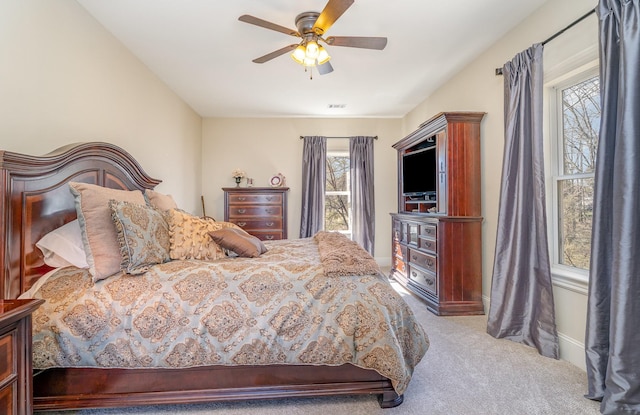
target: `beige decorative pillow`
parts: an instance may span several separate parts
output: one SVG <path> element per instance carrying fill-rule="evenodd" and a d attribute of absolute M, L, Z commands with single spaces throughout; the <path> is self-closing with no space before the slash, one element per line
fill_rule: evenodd
<path fill-rule="evenodd" d="M 209 233 L 210 237 L 223 248 L 235 252 L 238 256 L 255 258 L 268 251 L 267 249 L 261 240 L 241 229 L 229 227 L 212 232 Z"/>
<path fill-rule="evenodd" d="M 240 228 L 236 225 L 228 222 L 217 222 L 210 218 L 203 218 L 192 215 L 179 209 L 171 209 L 165 213 L 165 218 L 169 226 L 170 240 L 170 258 L 176 260 L 192 259 L 205 260 L 214 260 L 226 257 L 222 247 L 213 241 L 208 233 L 228 227 L 233 227 Z"/>
<path fill-rule="evenodd" d="M 150 206 L 126 202 L 111 200 L 109 204 L 116 229 L 122 259 L 121 269 L 129 274 L 135 275 L 144 273 L 153 265 L 170 261 L 169 251 L 170 247 L 168 226 L 161 212 Z"/>
<path fill-rule="evenodd" d="M 167 194 L 163 194 L 150 189 L 146 189 L 144 195 L 148 205 L 153 207 L 159 210 L 164 211 L 177 208 L 177 205 L 172 196 Z"/>
<path fill-rule="evenodd" d="M 120 249 L 109 205 L 110 200 L 126 201 L 143 205 L 145 204 L 144 196 L 140 190 L 131 191 L 111 189 L 91 184 L 70 182 L 69 186 L 74 199 L 90 272 L 93 277 L 94 282 L 108 277 L 120 271 L 121 259 Z"/>

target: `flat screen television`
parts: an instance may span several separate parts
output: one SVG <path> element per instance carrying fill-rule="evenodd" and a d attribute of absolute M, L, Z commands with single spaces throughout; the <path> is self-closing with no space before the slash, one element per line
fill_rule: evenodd
<path fill-rule="evenodd" d="M 408 196 L 419 196 L 435 194 L 437 187 L 437 164 L 435 147 L 414 151 L 403 155 L 402 164 L 402 170 L 403 195 Z"/>

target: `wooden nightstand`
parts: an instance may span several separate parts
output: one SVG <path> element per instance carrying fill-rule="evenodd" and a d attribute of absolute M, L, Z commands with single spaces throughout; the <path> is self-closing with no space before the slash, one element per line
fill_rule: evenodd
<path fill-rule="evenodd" d="M 235 223 L 246 231 L 262 240 L 274 240 L 287 239 L 287 193 L 289 188 L 285 187 L 263 188 L 258 187 L 236 188 L 223 188 L 224 194 L 224 220 Z"/>
<path fill-rule="evenodd" d="M 8 415 L 14 415 L 31 414 L 33 397 L 32 386 L 32 336 L 31 315 L 45 300 L 25 299 L 23 300 L 0 300 L 0 413 Z"/>

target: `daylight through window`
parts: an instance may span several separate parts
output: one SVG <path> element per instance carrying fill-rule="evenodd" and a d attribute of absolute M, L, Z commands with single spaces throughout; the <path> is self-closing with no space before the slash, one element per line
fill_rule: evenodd
<path fill-rule="evenodd" d="M 350 175 L 350 160 L 348 152 L 332 153 L 327 153 L 326 174 L 325 215 L 325 224 L 324 229 L 328 231 L 337 231 L 343 233 L 351 239 L 351 208 Z"/>
<path fill-rule="evenodd" d="M 596 155 L 601 115 L 599 77 L 591 75 L 557 88 L 557 104 L 558 135 L 554 186 L 554 199 L 557 237 L 556 242 L 557 251 L 555 256 L 558 264 L 583 270 L 589 269 L 594 187 L 594 176 Z"/>

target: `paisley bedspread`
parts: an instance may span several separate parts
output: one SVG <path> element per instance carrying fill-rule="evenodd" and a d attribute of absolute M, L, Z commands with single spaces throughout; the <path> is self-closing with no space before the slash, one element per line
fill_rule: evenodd
<path fill-rule="evenodd" d="M 349 363 L 359 367 L 373 369 L 391 380 L 397 393 L 403 393 L 417 364 L 429 347 L 428 339 L 409 307 L 393 289 L 383 275 L 346 276 L 329 278 L 324 275 L 316 244 L 311 238 L 268 242 L 269 251 L 258 258 L 231 258 L 210 262 L 192 260 L 174 261 L 155 266 L 145 274 L 137 276 L 118 274 L 93 284 L 88 271 L 70 267 L 57 270 L 32 296 L 47 300 L 33 315 L 33 365 L 37 370 L 52 367 L 107 367 L 130 368 L 165 367 L 172 368 L 211 365 L 259 365 L 282 364 L 337 365 Z"/>

